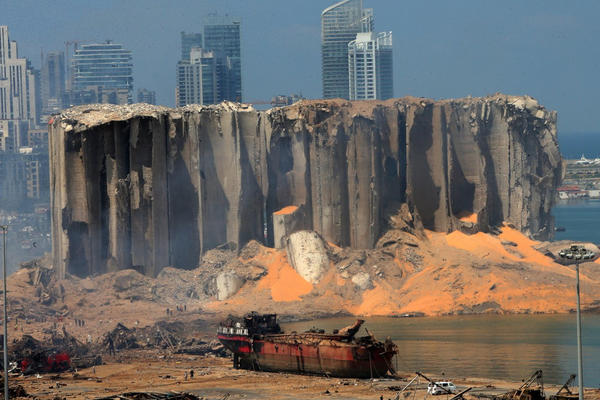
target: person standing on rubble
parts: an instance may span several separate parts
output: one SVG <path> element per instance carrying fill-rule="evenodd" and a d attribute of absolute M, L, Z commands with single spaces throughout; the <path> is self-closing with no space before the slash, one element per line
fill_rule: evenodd
<path fill-rule="evenodd" d="M 113 342 L 112 336 L 109 335 L 107 340 L 108 342 L 109 351 L 109 355 L 113 355 L 113 356 L 115 355 L 114 340 Z"/>

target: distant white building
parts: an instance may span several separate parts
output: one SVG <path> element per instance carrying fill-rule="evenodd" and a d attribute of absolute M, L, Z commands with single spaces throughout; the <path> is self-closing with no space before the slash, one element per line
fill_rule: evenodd
<path fill-rule="evenodd" d="M 349 98 L 353 100 L 387 99 L 393 97 L 393 65 L 392 32 L 384 32 L 376 34 L 372 32 L 361 32 L 356 35 L 356 39 L 348 43 Z"/>
<path fill-rule="evenodd" d="M 591 189 L 593 190 L 588 190 L 588 196 L 591 198 L 600 198 L 600 189 Z"/>
<path fill-rule="evenodd" d="M 36 74 L 27 59 L 18 57 L 17 43 L 10 40 L 7 26 L 0 26 L 0 120 L 27 120 L 37 125 L 38 120 L 38 112 L 37 105 Z"/>

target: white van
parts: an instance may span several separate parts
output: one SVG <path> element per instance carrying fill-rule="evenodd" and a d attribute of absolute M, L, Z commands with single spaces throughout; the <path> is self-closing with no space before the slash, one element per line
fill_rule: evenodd
<path fill-rule="evenodd" d="M 448 381 L 441 381 L 437 382 L 428 384 L 427 393 L 433 395 L 438 395 L 450 393 L 456 393 L 456 386 L 452 382 Z"/>

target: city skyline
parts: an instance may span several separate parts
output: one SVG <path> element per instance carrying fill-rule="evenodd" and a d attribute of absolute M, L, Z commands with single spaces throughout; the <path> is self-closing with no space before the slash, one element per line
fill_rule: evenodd
<path fill-rule="evenodd" d="M 480 96 L 497 92 L 532 95 L 548 108 L 559 111 L 559 131 L 571 132 L 600 130 L 593 116 L 597 103 L 593 95 L 600 87 L 595 75 L 600 55 L 591 42 L 600 30 L 591 17 L 600 11 L 600 5 L 590 1 L 570 6 L 557 1 L 482 5 L 473 1 L 466 2 L 464 7 L 456 7 L 440 2 L 427 6 L 416 3 L 398 4 L 366 0 L 365 7 L 377 7 L 377 31 L 394 31 L 395 96 L 410 95 L 437 98 Z M 201 22 L 198 16 L 215 12 L 240 15 L 243 21 L 242 45 L 244 100 L 265 100 L 276 94 L 301 92 L 308 98 L 321 98 L 320 53 L 320 13 L 331 1 L 306 1 L 301 4 L 266 1 L 252 5 L 239 1 L 178 2 L 176 7 L 161 7 L 158 2 L 145 3 L 108 1 L 101 4 L 85 5 L 73 1 L 59 0 L 50 6 L 27 0 L 20 2 L 9 0 L 3 5 L 3 19 L 0 23 L 9 25 L 12 37 L 20 43 L 21 55 L 30 59 L 36 68 L 40 67 L 39 56 L 41 48 L 46 52 L 63 50 L 65 41 L 78 39 L 96 41 L 109 38 L 131 49 L 134 53 L 136 86 L 156 90 L 158 104 L 173 105 L 174 64 L 180 53 L 178 42 L 181 31 L 200 31 Z M 32 16 L 29 11 L 32 7 L 40 10 Z M 141 22 L 129 23 L 133 18 Z"/>

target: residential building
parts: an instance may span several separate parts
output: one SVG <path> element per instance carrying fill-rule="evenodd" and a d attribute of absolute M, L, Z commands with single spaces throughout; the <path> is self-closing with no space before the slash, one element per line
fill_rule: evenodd
<path fill-rule="evenodd" d="M 85 89 L 69 89 L 64 91 L 62 98 L 62 104 L 64 108 L 67 108 L 79 105 L 88 104 L 99 103 L 100 101 L 98 97 L 98 87 L 89 87 Z"/>
<path fill-rule="evenodd" d="M 188 60 L 190 56 L 190 52 L 192 47 L 203 48 L 202 33 L 187 33 L 183 31 L 181 33 L 181 60 Z"/>
<path fill-rule="evenodd" d="M 36 73 L 27 59 L 18 57 L 17 43 L 10 40 L 7 26 L 0 26 L 0 120 L 27 120 L 32 125 L 38 124 L 39 108 L 39 84 L 36 78 Z"/>
<path fill-rule="evenodd" d="M 49 52 L 43 56 L 41 74 L 41 91 L 42 113 L 42 120 L 47 121 L 49 115 L 58 112 L 62 109 L 62 101 L 65 88 L 65 58 L 63 52 Z"/>
<path fill-rule="evenodd" d="M 48 163 L 48 152 L 44 142 L 37 148 L 30 147 L 40 114 L 41 105 L 40 80 L 39 71 L 34 70 L 27 59 L 18 57 L 17 43 L 10 40 L 7 26 L 0 26 L 0 209 L 21 211 L 32 207 L 35 202 L 49 200 Z"/>
<path fill-rule="evenodd" d="M 242 98 L 241 55 L 240 35 L 241 21 L 239 17 L 226 16 L 221 16 L 212 14 L 204 18 L 204 49 L 213 53 L 216 61 L 217 83 L 217 97 L 216 102 L 227 100 L 241 102 Z"/>
<path fill-rule="evenodd" d="M 392 32 L 384 32 L 376 34 L 372 32 L 365 32 L 356 34 L 356 39 L 351 41 L 348 46 L 349 99 L 354 100 L 387 99 L 393 97 L 393 62 L 392 39 Z"/>
<path fill-rule="evenodd" d="M 137 102 L 140 103 L 145 103 L 155 105 L 156 103 L 156 92 L 143 88 L 142 89 L 138 89 L 137 94 Z"/>
<path fill-rule="evenodd" d="M 30 147 L 21 147 L 17 153 L 4 153 L 0 152 L 0 208 L 3 210 L 19 210 L 23 211 L 31 208 L 38 203 L 49 203 L 49 177 L 48 152 L 34 149 Z"/>
<path fill-rule="evenodd" d="M 340 98 L 349 99 L 348 51 L 348 44 L 355 39 L 357 34 L 361 32 L 369 32 L 374 30 L 374 24 L 373 9 L 362 9 L 362 0 L 343 0 L 323 10 L 321 17 L 321 38 L 323 98 Z"/>
<path fill-rule="evenodd" d="M 72 60 L 73 87 L 74 91 L 94 92 L 97 101 L 104 103 L 123 104 L 133 103 L 133 78 L 132 71 L 133 67 L 131 51 L 124 49 L 122 45 L 108 41 L 104 43 L 86 44 L 75 50 Z M 71 98 L 79 98 L 76 94 Z"/>
<path fill-rule="evenodd" d="M 218 102 L 217 69 L 217 61 L 213 51 L 207 51 L 201 48 L 192 48 L 190 52 L 190 56 L 189 60 L 182 60 L 177 65 L 176 107 L 183 106 L 189 104 L 214 104 Z"/>
<path fill-rule="evenodd" d="M 21 146 L 27 146 L 28 133 L 30 122 L 26 120 L 6 120 L 0 119 L 0 152 L 16 153 Z"/>

